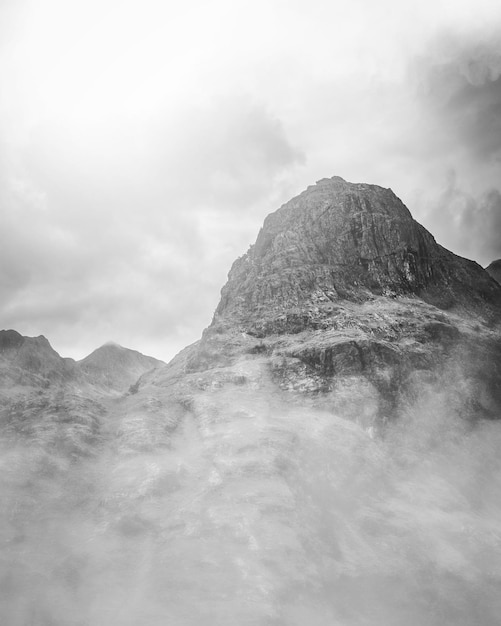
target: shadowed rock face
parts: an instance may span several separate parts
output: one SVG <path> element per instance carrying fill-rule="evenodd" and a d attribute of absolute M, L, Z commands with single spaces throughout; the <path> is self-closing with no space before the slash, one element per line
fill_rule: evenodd
<path fill-rule="evenodd" d="M 437 244 L 431 234 L 414 220 L 408 210 L 391 190 L 372 185 L 348 183 L 338 176 L 320 181 L 267 217 L 255 243 L 246 254 L 234 263 L 215 315 L 215 321 L 229 320 L 247 332 L 266 335 L 278 332 L 298 332 L 305 328 L 326 328 L 333 324 L 332 304 L 341 301 L 363 302 L 377 296 L 415 295 L 427 302 L 443 309 L 462 307 L 480 314 L 488 315 L 501 305 L 501 293 L 478 264 L 456 256 Z"/>
<path fill-rule="evenodd" d="M 501 259 L 500 259 L 493 261 L 486 269 L 490 276 L 494 278 L 497 282 L 501 284 Z"/>

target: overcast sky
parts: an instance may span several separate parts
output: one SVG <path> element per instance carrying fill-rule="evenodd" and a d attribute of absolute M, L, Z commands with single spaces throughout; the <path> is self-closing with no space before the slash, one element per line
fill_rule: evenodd
<path fill-rule="evenodd" d="M 153 0 L 0 0 L 0 328 L 14 328 L 26 335 L 44 334 L 61 355 L 81 358 L 108 339 L 166 360 L 198 337 L 211 318 L 232 261 L 253 243 L 265 216 L 318 179 L 338 175 L 350 181 L 373 183 L 392 188 L 441 244 L 484 265 L 501 256 L 501 7 L 500 1 L 388 0 L 223 0 L 174 2 Z"/>

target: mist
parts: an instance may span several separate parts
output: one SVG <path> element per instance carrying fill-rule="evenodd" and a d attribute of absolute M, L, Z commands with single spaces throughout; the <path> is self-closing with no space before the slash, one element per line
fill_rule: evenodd
<path fill-rule="evenodd" d="M 48 335 L 59 353 L 79 360 L 110 339 L 166 361 L 197 338 L 210 319 L 230 265 L 252 242 L 265 216 L 315 181 L 336 174 L 348 180 L 391 187 L 421 223 L 446 247 L 485 266 L 501 255 L 499 163 L 501 132 L 499 124 L 501 13 L 494 0 L 379 1 L 232 1 L 177 3 L 127 0 L 5 0 L 0 3 L 0 310 L 3 328 L 14 328 L 28 336 Z"/>
<path fill-rule="evenodd" d="M 105 424 L 96 409 L 83 411 L 80 419 L 65 420 L 64 411 L 28 418 L 20 410 L 2 430 L 1 508 L 0 622 L 10 626 L 187 625 L 323 625 L 497 625 L 500 611 L 501 468 L 499 423 L 476 419 L 474 409 L 467 411 L 470 384 L 458 365 L 455 377 L 449 373 L 418 380 L 400 403 L 396 420 L 373 422 L 369 403 L 355 400 L 367 395 L 356 379 L 351 380 L 351 398 L 342 406 L 329 396 L 307 400 L 279 392 L 261 370 L 261 385 L 223 385 L 194 395 L 182 413 L 162 409 L 154 394 L 137 405 L 130 396 L 119 402 Z"/>

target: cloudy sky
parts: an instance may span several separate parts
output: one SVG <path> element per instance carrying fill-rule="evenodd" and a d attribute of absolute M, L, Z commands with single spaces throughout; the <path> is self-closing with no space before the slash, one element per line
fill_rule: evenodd
<path fill-rule="evenodd" d="M 232 261 L 248 249 L 267 214 L 320 178 L 339 175 L 350 181 L 373 183 L 392 188 L 441 244 L 484 265 L 501 255 L 501 6 L 497 0 L 343 0 L 199 0 L 180 2 L 155 0 L 0 0 L 0 328 L 14 328 L 26 335 L 46 335 L 60 355 L 80 358 L 109 339 L 166 360 L 198 337 L 210 321 Z"/>

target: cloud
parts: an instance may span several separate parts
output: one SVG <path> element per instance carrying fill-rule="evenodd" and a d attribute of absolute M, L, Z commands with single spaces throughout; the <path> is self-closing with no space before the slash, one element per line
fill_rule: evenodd
<path fill-rule="evenodd" d="M 266 106 L 257 103 L 247 94 L 234 94 L 230 96 L 221 96 L 203 106 L 187 107 L 174 120 L 162 118 L 151 125 L 148 137 L 151 157 L 150 181 L 157 185 L 164 181 L 164 189 L 174 194 L 187 210 L 203 204 L 217 207 L 221 209 L 242 210 L 269 193 L 276 180 L 304 161 L 304 156 L 299 149 L 292 145 L 280 120 L 270 112 Z"/>
<path fill-rule="evenodd" d="M 498 188 L 492 188 L 478 194 L 470 193 L 463 188 L 454 171 L 450 171 L 441 190 L 433 191 L 421 205 L 426 207 L 427 215 L 425 221 L 433 224 L 432 231 L 439 243 L 463 256 L 476 260 L 484 266 L 496 259 L 501 258 L 501 194 Z"/>
<path fill-rule="evenodd" d="M 441 244 L 459 254 L 478 261 L 485 265 L 501 255 L 499 243 L 501 233 L 499 165 L 501 154 L 501 49 L 499 37 L 499 18 L 478 28 L 452 30 L 444 28 L 431 40 L 428 49 L 409 59 L 407 83 L 413 103 L 405 108 L 414 123 L 414 129 L 402 134 L 402 138 L 412 146 L 407 152 L 414 182 L 414 190 L 409 184 L 406 200 L 412 212 L 436 237 Z M 407 151 L 402 148 L 400 154 Z"/>
<path fill-rule="evenodd" d="M 473 157 L 485 162 L 491 160 L 498 162 L 501 156 L 501 48 L 498 37 L 493 42 L 477 41 L 469 41 L 465 43 L 455 38 L 447 37 L 445 43 L 441 42 L 435 53 L 416 61 L 415 69 L 417 81 L 418 93 L 429 114 L 435 117 L 440 125 L 441 134 L 448 134 L 451 145 L 459 145 Z"/>
<path fill-rule="evenodd" d="M 97 344 L 112 338 L 120 342 L 151 347 L 156 355 L 166 358 L 197 337 L 210 318 L 230 264 L 246 248 L 249 221 L 256 220 L 256 230 L 262 218 L 253 216 L 257 205 L 271 199 L 293 168 L 301 164 L 303 155 L 291 145 L 279 120 L 265 107 L 241 96 L 217 100 L 183 111 L 170 120 L 157 116 L 146 128 L 132 127 L 121 137 L 113 126 L 94 126 L 89 133 L 47 122 L 34 129 L 26 146 L 17 150 L 17 158 L 0 182 L 2 238 L 0 284 L 2 295 L 0 313 L 4 325 L 16 327 L 27 334 L 47 334 L 61 351 L 82 356 Z M 226 231 L 232 245 L 220 243 L 221 233 Z"/>

